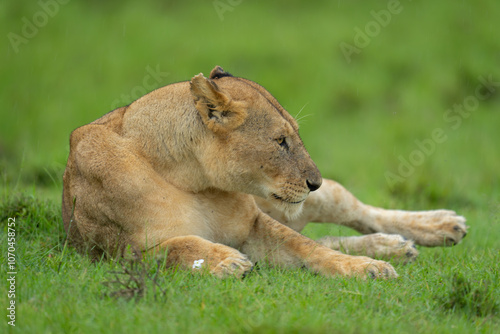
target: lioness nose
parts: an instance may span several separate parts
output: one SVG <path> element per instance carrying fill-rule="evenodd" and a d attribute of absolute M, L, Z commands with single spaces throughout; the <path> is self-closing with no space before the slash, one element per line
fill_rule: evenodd
<path fill-rule="evenodd" d="M 321 183 L 316 182 L 308 180 L 307 179 L 306 183 L 308 187 L 311 192 L 317 190 L 321 185 Z"/>

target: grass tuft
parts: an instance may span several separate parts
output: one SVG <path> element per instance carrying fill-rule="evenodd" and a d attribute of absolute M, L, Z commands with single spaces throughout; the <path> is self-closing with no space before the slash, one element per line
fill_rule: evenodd
<path fill-rule="evenodd" d="M 150 261 L 143 260 L 137 257 L 128 259 L 120 259 L 120 269 L 108 272 L 114 276 L 114 280 L 107 280 L 102 283 L 111 290 L 105 293 L 112 298 L 131 300 L 137 301 L 141 299 L 145 296 L 146 292 L 151 293 L 155 301 L 166 296 L 166 290 L 160 285 L 158 281 L 161 272 L 165 269 L 160 260 L 154 264 Z"/>
<path fill-rule="evenodd" d="M 493 289 L 490 283 L 482 281 L 476 281 L 469 278 L 460 273 L 456 273 L 451 279 L 451 283 L 446 293 L 438 298 L 443 309 L 449 312 L 461 311 L 470 317 L 485 317 L 498 314 L 499 305 L 495 297 Z"/>

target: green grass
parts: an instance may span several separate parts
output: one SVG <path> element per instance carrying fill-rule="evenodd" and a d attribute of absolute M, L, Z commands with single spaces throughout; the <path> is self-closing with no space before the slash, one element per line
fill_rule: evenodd
<path fill-rule="evenodd" d="M 417 262 L 406 266 L 395 266 L 402 278 L 391 281 L 361 281 L 357 279 L 325 278 L 303 270 L 286 270 L 264 267 L 255 270 L 243 280 L 233 279 L 219 280 L 205 274 L 197 275 L 165 268 L 151 260 L 135 269 L 127 262 L 101 262 L 93 264 L 70 248 L 66 248 L 56 205 L 27 196 L 4 201 L 2 208 L 2 223 L 10 216 L 17 216 L 19 238 L 17 242 L 18 266 L 17 296 L 18 326 L 25 333 L 117 332 L 124 333 L 149 332 L 209 333 L 232 332 L 259 333 L 292 332 L 333 333 L 406 332 L 470 332 L 474 330 L 488 332 L 500 328 L 498 323 L 500 276 L 495 267 L 499 252 L 483 245 L 474 245 L 468 240 L 456 248 L 426 250 L 421 248 L 422 253 Z M 125 267 L 140 283 L 125 286 L 112 283 Z M 124 288 L 129 288 L 129 294 L 124 293 Z M 1 301 L 5 303 L 6 298 L 3 294 Z M 5 245 L 5 235 L 1 241 Z"/>
<path fill-rule="evenodd" d="M 448 110 L 474 96 L 482 76 L 500 81 L 498 29 L 500 5 L 496 0 L 473 3 L 451 1 L 429 2 L 401 1 L 403 10 L 348 63 L 339 48 L 340 42 L 353 43 L 356 27 L 364 28 L 373 18 L 369 11 L 387 9 L 387 0 L 363 3 L 320 1 L 313 4 L 299 1 L 244 1 L 219 18 L 211 2 L 119 1 L 72 1 L 59 7 L 58 13 L 16 52 L 5 37 L 0 59 L 0 229 L 2 269 L 6 274 L 7 220 L 17 218 L 17 327 L 9 330 L 27 333 L 147 332 L 212 333 L 289 333 L 456 332 L 463 333 L 500 331 L 499 306 L 500 206 L 499 155 L 500 86 L 456 126 L 444 118 Z M 389 208 L 422 209 L 450 208 L 467 217 L 471 230 L 465 241 L 453 248 L 421 248 L 416 264 L 395 266 L 401 278 L 393 281 L 366 281 L 316 276 L 303 270 L 285 271 L 264 266 L 243 280 L 223 280 L 158 267 L 149 261 L 145 272 L 159 284 L 155 291 L 153 281 L 145 278 L 142 298 L 124 299 L 117 284 L 103 284 L 115 280 L 113 272 L 122 270 L 122 264 L 111 262 L 93 264 L 66 245 L 60 212 L 60 197 L 70 131 L 105 114 L 117 100 L 127 105 L 141 91 L 149 67 L 167 73 L 154 82 L 155 87 L 190 78 L 200 72 L 207 74 L 217 63 L 233 74 L 260 82 L 294 115 L 299 114 L 302 138 L 324 176 L 340 181 L 364 202 Z M 386 179 L 387 171 L 397 173 L 401 157 L 407 160 L 418 147 L 415 141 L 430 139 L 435 128 L 441 128 L 446 136 L 410 175 L 391 188 Z M 22 34 L 24 16 L 30 21 L 41 8 L 37 2 L 4 1 L 0 5 L 0 32 Z M 351 235 L 355 232 L 333 225 L 310 224 L 304 233 L 314 238 L 326 235 Z M 6 280 L 1 279 L 0 309 L 7 308 Z M 4 318 L 0 324 L 2 333 L 8 327 Z"/>

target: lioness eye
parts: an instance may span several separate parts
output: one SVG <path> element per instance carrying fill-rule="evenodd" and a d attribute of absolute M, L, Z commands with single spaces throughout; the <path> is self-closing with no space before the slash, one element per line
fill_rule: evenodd
<path fill-rule="evenodd" d="M 281 137 L 277 139 L 276 138 L 276 142 L 279 143 L 277 144 L 284 148 L 287 149 L 289 148 L 285 137 Z"/>

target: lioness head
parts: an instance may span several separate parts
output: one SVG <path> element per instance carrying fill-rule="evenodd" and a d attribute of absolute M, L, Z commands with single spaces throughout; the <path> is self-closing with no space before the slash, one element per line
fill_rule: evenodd
<path fill-rule="evenodd" d="M 205 172 L 210 178 L 214 186 L 220 189 L 247 193 L 265 198 L 272 202 L 290 217 L 299 213 L 309 193 L 319 188 L 322 182 L 321 174 L 306 150 L 299 135 L 297 123 L 269 92 L 254 82 L 241 78 L 234 77 L 217 65 L 207 78 L 200 74 L 192 78 L 190 85 L 196 108 L 208 130 L 210 138 L 209 143 L 203 146 L 205 151 L 199 157 L 201 165 L 205 166 Z"/>

